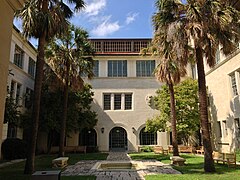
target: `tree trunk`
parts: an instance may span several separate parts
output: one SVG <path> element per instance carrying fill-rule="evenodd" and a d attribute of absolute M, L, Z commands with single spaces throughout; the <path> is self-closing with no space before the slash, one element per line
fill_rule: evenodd
<path fill-rule="evenodd" d="M 212 147 L 209 129 L 208 116 L 207 101 L 206 84 L 204 68 L 203 59 L 203 53 L 201 48 L 197 46 L 196 50 L 197 68 L 198 76 L 199 96 L 199 100 L 200 106 L 199 104 L 200 117 L 200 121 L 202 132 L 203 143 L 204 149 L 204 168 L 205 172 L 216 172 L 213 159 L 212 154 Z"/>
<path fill-rule="evenodd" d="M 36 71 L 34 85 L 33 107 L 32 114 L 32 120 L 31 124 L 32 128 L 30 134 L 31 132 L 30 140 L 28 143 L 28 148 L 27 157 L 25 165 L 24 174 L 32 174 L 35 170 L 35 158 L 36 144 L 38 132 L 39 119 L 40 109 L 41 91 L 42 87 L 43 73 L 43 68 L 45 63 L 44 59 L 45 53 L 46 35 L 46 31 L 45 29 L 40 37 L 39 36 L 38 43 L 38 52 L 36 66 Z M 48 0 L 46 0 L 42 2 L 42 9 L 40 9 L 40 11 L 47 12 L 48 8 Z"/>
<path fill-rule="evenodd" d="M 35 77 L 33 106 L 32 117 L 32 124 L 30 140 L 28 144 L 28 148 L 27 159 L 25 164 L 25 168 L 24 173 L 27 174 L 31 174 L 33 173 L 35 169 L 34 170 L 35 165 L 34 164 L 35 158 L 36 144 L 38 132 L 39 119 L 40 107 L 41 91 L 42 87 L 43 73 L 43 69 L 45 61 L 44 60 L 44 48 L 46 40 L 45 41 L 46 33 L 42 33 L 44 34 L 39 38 L 38 43 L 38 53 L 36 65 L 36 73 Z"/>
<path fill-rule="evenodd" d="M 174 84 L 170 83 L 167 85 L 169 86 L 170 96 L 170 100 L 171 116 L 171 120 L 172 134 L 172 138 L 173 152 L 173 156 L 179 156 L 178 147 L 177 137 L 176 120 L 176 112 L 175 103 L 174 90 L 173 85 Z"/>
<path fill-rule="evenodd" d="M 69 82 L 69 72 L 70 66 L 69 61 L 67 61 L 66 66 L 67 66 L 66 69 L 66 75 L 64 89 L 64 94 L 63 115 L 61 123 L 60 139 L 59 148 L 59 152 L 58 156 L 61 157 L 65 156 L 64 155 L 65 135 L 66 137 L 66 125 L 67 115 L 68 99 Z"/>

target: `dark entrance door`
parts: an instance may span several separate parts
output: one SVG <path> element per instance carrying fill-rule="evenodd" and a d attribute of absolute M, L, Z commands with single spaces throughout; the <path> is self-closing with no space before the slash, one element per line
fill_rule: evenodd
<path fill-rule="evenodd" d="M 127 150 L 127 135 L 126 130 L 121 127 L 117 127 L 113 128 L 110 132 L 109 137 L 109 150 L 114 151 L 123 151 Z"/>

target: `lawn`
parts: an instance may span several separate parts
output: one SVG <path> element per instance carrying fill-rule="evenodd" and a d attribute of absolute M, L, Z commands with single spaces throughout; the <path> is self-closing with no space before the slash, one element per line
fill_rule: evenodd
<path fill-rule="evenodd" d="M 229 168 L 225 165 L 219 165 L 215 164 L 216 170 L 217 172 L 213 174 L 205 174 L 203 168 L 203 161 L 204 161 L 203 157 L 187 154 L 182 154 L 180 155 L 186 159 L 186 165 L 184 166 L 174 166 L 173 168 L 183 173 L 182 175 L 170 175 L 166 174 L 158 175 L 151 175 L 145 176 L 146 180 L 168 180 L 172 179 L 177 180 L 219 180 L 227 179 L 230 180 L 240 179 L 240 173 L 239 171 L 240 167 L 234 168 L 233 167 Z M 130 155 L 132 159 L 138 160 L 145 159 L 155 159 L 167 164 L 170 164 L 169 155 L 167 155 L 155 154 L 151 152 L 149 153 L 138 153 L 128 154 Z M 239 154 L 237 157 L 240 158 Z"/>
<path fill-rule="evenodd" d="M 23 173 L 25 162 L 21 162 L 19 163 L 18 163 L 1 168 L 0 169 L 0 179 L 9 180 L 30 180 L 32 176 L 23 174 Z M 75 164 L 75 163 L 81 160 L 104 160 L 106 159 L 108 154 L 106 153 L 89 153 L 87 154 L 67 154 L 66 156 L 70 157 L 69 158 L 68 165 Z M 42 155 L 36 157 L 35 164 L 36 171 L 50 170 L 54 170 L 51 167 L 51 160 L 57 157 L 57 155 Z M 75 179 L 82 180 L 93 180 L 97 179 L 93 176 L 79 176 L 77 177 L 61 177 L 61 180 L 77 180 Z"/>

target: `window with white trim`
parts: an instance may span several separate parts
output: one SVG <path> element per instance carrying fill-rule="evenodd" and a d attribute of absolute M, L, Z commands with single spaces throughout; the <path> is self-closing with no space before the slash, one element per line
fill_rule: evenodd
<path fill-rule="evenodd" d="M 238 94 L 237 84 L 236 79 L 235 73 L 234 73 L 230 75 L 231 81 L 232 92 L 234 96 L 237 96 Z"/>
<path fill-rule="evenodd" d="M 22 90 L 22 86 L 21 84 L 16 82 L 13 80 L 11 82 L 10 95 L 15 101 L 16 104 L 21 105 L 21 101 L 19 100 L 21 100 Z"/>
<path fill-rule="evenodd" d="M 224 121 L 221 122 L 223 122 L 224 136 L 228 136 L 227 123 L 225 119 Z"/>
<path fill-rule="evenodd" d="M 217 122 L 218 130 L 218 137 L 222 138 L 220 137 L 222 137 L 222 133 L 221 122 L 219 121 Z"/>
<path fill-rule="evenodd" d="M 35 77 L 35 72 L 36 62 L 30 57 L 29 56 L 28 70 L 28 74 L 29 74 L 33 77 Z"/>
<path fill-rule="evenodd" d="M 20 68 L 23 68 L 24 54 L 24 52 L 19 46 L 15 45 L 14 59 L 13 63 L 14 61 L 14 64 Z"/>
<path fill-rule="evenodd" d="M 104 93 L 103 96 L 103 109 L 106 110 L 132 110 L 132 93 Z"/>
<path fill-rule="evenodd" d="M 236 134 L 237 137 L 240 137 L 240 119 L 238 118 L 233 119 L 235 120 Z"/>
<path fill-rule="evenodd" d="M 104 110 L 111 110 L 111 94 L 105 94 L 103 95 L 104 101 Z"/>
<path fill-rule="evenodd" d="M 127 60 L 109 60 L 108 63 L 108 77 L 127 77 Z"/>
<path fill-rule="evenodd" d="M 99 60 L 94 60 L 93 72 L 94 76 L 95 77 L 99 77 Z"/>
<path fill-rule="evenodd" d="M 121 94 L 114 94 L 114 110 L 121 110 Z"/>
<path fill-rule="evenodd" d="M 220 61 L 220 50 L 218 48 L 215 55 L 215 64 L 218 64 Z"/>
<path fill-rule="evenodd" d="M 155 68 L 155 60 L 137 60 L 136 63 L 136 76 L 139 77 L 149 77 L 153 76 L 153 72 Z"/>

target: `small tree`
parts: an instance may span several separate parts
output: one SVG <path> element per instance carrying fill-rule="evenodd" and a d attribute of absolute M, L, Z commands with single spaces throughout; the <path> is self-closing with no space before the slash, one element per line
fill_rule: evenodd
<path fill-rule="evenodd" d="M 176 104 L 176 111 L 177 121 L 176 126 L 178 134 L 178 137 L 186 141 L 189 137 L 193 135 L 199 131 L 199 120 L 198 97 L 198 88 L 197 81 L 192 79 L 187 79 L 183 81 L 178 85 L 174 87 L 175 96 Z M 154 97 L 154 104 L 159 111 L 161 111 L 159 115 L 147 120 L 146 127 L 147 131 L 170 131 L 170 128 L 168 126 L 168 122 L 170 122 L 170 106 L 169 102 L 170 96 L 168 91 L 169 91 L 168 87 L 164 85 L 161 89 L 157 90 L 157 96 Z"/>

